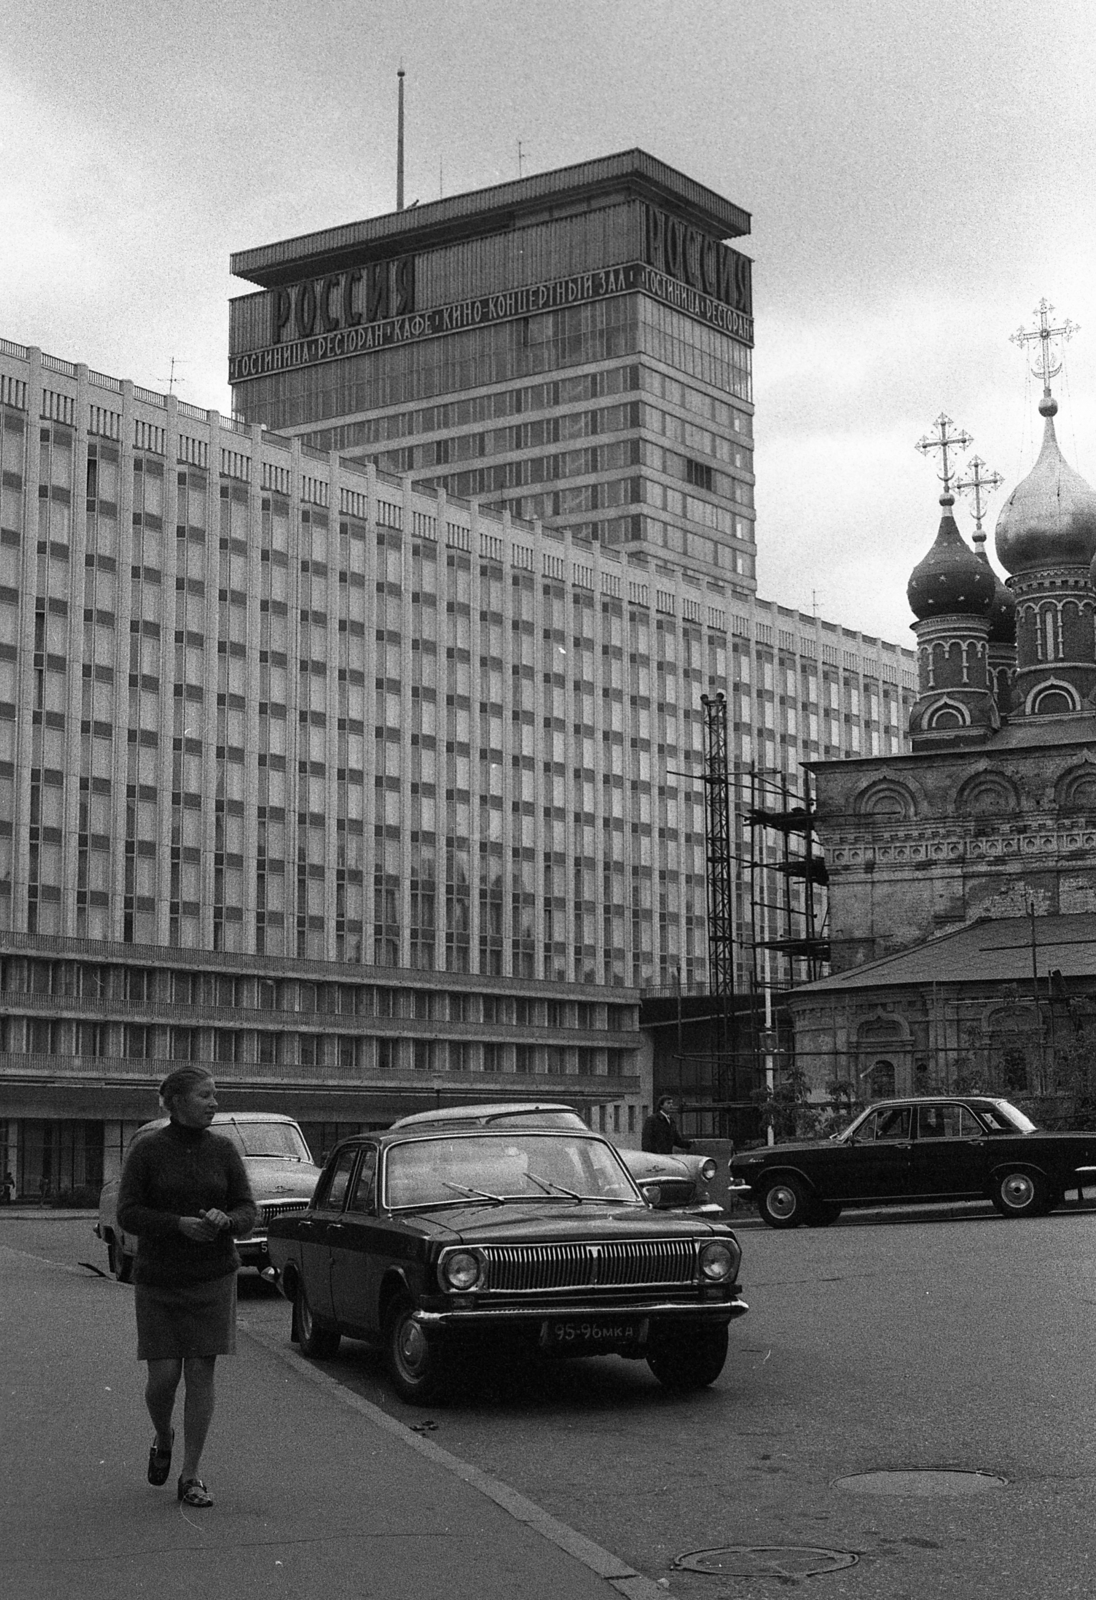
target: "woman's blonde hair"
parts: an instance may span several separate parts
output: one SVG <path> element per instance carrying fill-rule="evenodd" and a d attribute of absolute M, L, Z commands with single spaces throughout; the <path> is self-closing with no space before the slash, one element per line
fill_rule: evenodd
<path fill-rule="evenodd" d="M 200 1083 L 213 1080 L 213 1074 L 207 1067 L 196 1065 L 180 1067 L 168 1075 L 159 1086 L 159 1098 L 162 1107 L 170 1116 L 173 1112 L 175 1099 L 189 1095 Z"/>

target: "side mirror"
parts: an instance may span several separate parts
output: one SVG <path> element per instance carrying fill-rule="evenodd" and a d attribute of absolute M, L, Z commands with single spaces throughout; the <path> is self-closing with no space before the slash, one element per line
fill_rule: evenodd
<path fill-rule="evenodd" d="M 645 1183 L 640 1186 L 643 1197 L 646 1203 L 653 1208 L 657 1208 L 661 1205 L 662 1191 L 659 1183 Z"/>

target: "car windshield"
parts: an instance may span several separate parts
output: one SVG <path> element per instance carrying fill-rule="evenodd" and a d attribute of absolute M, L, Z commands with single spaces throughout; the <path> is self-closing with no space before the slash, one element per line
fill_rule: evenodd
<path fill-rule="evenodd" d="M 498 1204 L 513 1200 L 570 1203 L 580 1200 L 642 1204 L 642 1200 L 613 1150 L 598 1138 L 531 1132 L 483 1133 L 415 1140 L 389 1148 L 385 1166 L 385 1204 L 392 1209 L 464 1203 L 471 1199 Z"/>
<path fill-rule="evenodd" d="M 292 1123 L 268 1122 L 216 1124 L 214 1131 L 231 1139 L 245 1156 L 256 1158 L 273 1158 L 303 1162 L 311 1162 L 310 1153 L 299 1130 Z"/>

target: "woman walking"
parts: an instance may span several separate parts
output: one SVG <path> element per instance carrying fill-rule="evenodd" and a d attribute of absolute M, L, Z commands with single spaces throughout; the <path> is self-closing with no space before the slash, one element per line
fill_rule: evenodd
<path fill-rule="evenodd" d="M 214 1502 L 199 1474 L 200 1459 L 214 1408 L 214 1372 L 217 1355 L 235 1354 L 237 1254 L 233 1240 L 251 1230 L 257 1214 L 243 1162 L 233 1143 L 209 1131 L 217 1106 L 215 1081 L 206 1068 L 192 1065 L 171 1073 L 160 1086 L 160 1103 L 169 1116 L 168 1125 L 136 1140 L 125 1160 L 118 1197 L 118 1220 L 122 1229 L 138 1238 L 134 1275 L 139 1359 L 149 1364 L 145 1400 L 156 1432 L 148 1462 L 148 1482 L 160 1487 L 170 1476 L 174 1437 L 172 1418 L 180 1378 L 185 1386 L 182 1469 L 178 1482 L 178 1499 L 190 1507 L 207 1508 Z"/>

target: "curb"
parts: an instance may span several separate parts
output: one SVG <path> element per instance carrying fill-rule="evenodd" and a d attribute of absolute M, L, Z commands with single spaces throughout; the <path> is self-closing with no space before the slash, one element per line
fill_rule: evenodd
<path fill-rule="evenodd" d="M 343 1385 L 280 1342 L 251 1328 L 240 1328 L 241 1335 L 255 1341 L 270 1354 L 384 1431 L 494 1502 L 516 1520 L 530 1528 L 604 1580 L 625 1600 L 665 1600 L 666 1590 L 621 1559 L 590 1540 L 496 1478 L 438 1446 Z"/>

